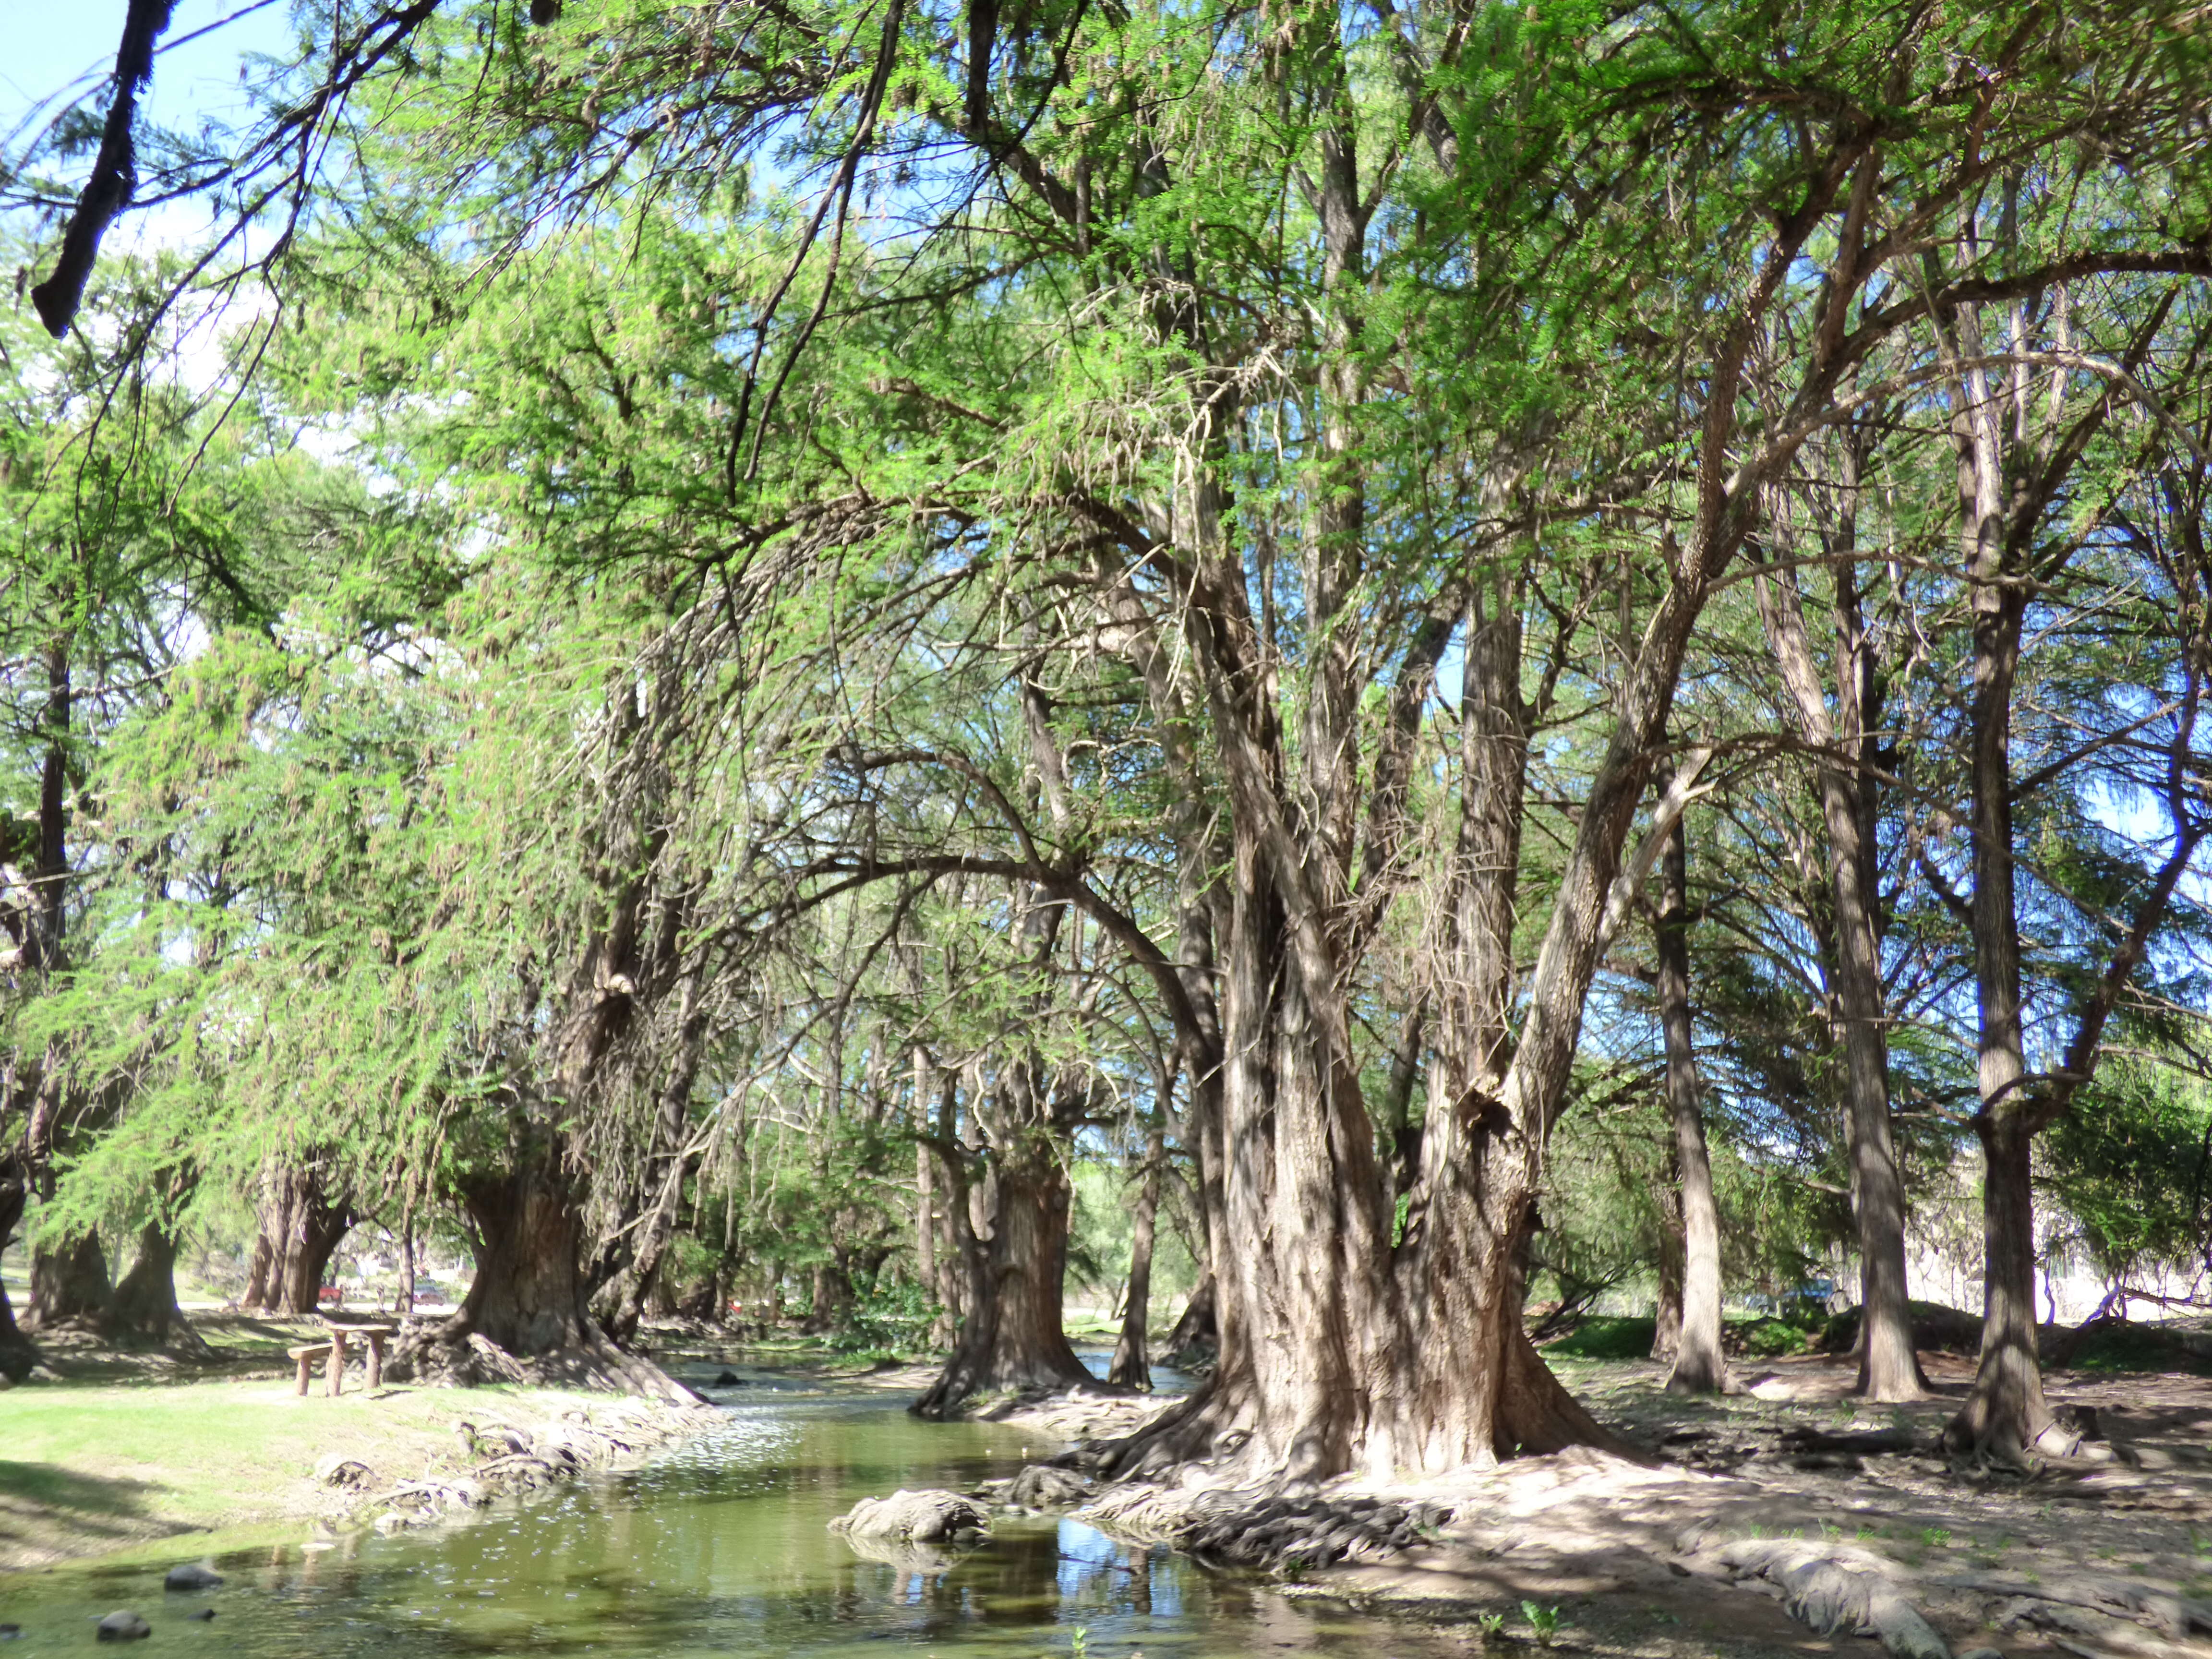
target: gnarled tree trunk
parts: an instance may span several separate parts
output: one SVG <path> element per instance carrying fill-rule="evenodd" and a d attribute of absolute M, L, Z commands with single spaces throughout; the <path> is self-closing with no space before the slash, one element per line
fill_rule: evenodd
<path fill-rule="evenodd" d="M 25 1329 L 33 1333 L 81 1321 L 98 1322 L 106 1311 L 112 1294 L 107 1262 L 96 1233 L 87 1232 L 56 1246 L 39 1245 L 33 1249 L 29 1284 L 30 1306 L 22 1324 Z"/>
<path fill-rule="evenodd" d="M 103 1333 L 116 1343 L 179 1348 L 199 1358 L 212 1358 L 211 1352 L 179 1309 L 175 1293 L 174 1268 L 179 1251 L 179 1238 L 158 1222 L 150 1220 L 141 1230 L 137 1256 L 131 1267 L 116 1286 L 102 1322 Z"/>
<path fill-rule="evenodd" d="M 248 1284 L 239 1306 L 281 1316 L 302 1317 L 315 1314 L 331 1257 L 356 1220 L 348 1202 L 327 1192 L 322 1173 L 312 1164 L 273 1164 L 264 1172 L 258 1232 L 248 1266 Z"/>
<path fill-rule="evenodd" d="M 912 1409 L 918 1415 L 940 1418 L 951 1415 L 974 1394 L 997 1389 L 1082 1388 L 1095 1382 L 1067 1342 L 1061 1321 L 1071 1189 L 1064 1164 L 1042 1131 L 1013 1133 L 989 1151 L 982 1179 L 971 1191 L 972 1235 L 966 1247 L 966 1312 L 947 1364 Z"/>
<path fill-rule="evenodd" d="M 578 1194 L 558 1141 L 550 1139 L 521 1148 L 504 1173 L 477 1175 L 460 1182 L 458 1189 L 476 1235 L 476 1274 L 465 1302 L 450 1318 L 412 1334 L 402 1345 L 401 1356 L 422 1377 L 465 1382 L 523 1380 L 641 1394 L 681 1402 L 697 1397 L 650 1362 L 621 1352 L 591 1317 L 582 1258 L 586 1230 Z M 499 1352 L 487 1355 L 471 1339 L 478 1338 Z"/>

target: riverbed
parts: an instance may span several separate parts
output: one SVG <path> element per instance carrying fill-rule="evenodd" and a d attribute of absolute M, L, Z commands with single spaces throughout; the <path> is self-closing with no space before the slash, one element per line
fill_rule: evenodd
<path fill-rule="evenodd" d="M 1204 1569 L 1168 1550 L 1120 1542 L 1071 1517 L 998 1517 L 989 1542 L 948 1564 L 866 1560 L 825 1526 L 859 1498 L 906 1486 L 969 1489 L 1048 1450 L 1019 1429 L 983 1424 L 918 1422 L 882 1391 L 756 1388 L 720 1395 L 722 1419 L 705 1432 L 635 1468 L 590 1477 L 431 1529 L 381 1536 L 362 1531 L 233 1549 L 216 1538 L 179 1540 L 173 1557 L 0 1578 L 0 1620 L 20 1626 L 7 1659 L 85 1647 L 100 1615 L 131 1607 L 154 1628 L 149 1649 L 230 1659 L 419 1659 L 504 1654 L 789 1655 L 848 1659 L 909 1650 L 925 1655 L 1247 1659 L 1298 1653 L 1418 1656 L 1464 1650 L 1449 1636 Z M 226 1577 L 219 1589 L 165 1593 L 162 1571 L 179 1561 L 205 1561 Z"/>

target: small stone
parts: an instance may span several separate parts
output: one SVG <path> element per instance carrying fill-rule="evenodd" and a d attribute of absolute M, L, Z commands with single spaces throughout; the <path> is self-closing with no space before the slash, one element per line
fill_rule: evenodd
<path fill-rule="evenodd" d="M 130 1610 L 118 1610 L 102 1618 L 96 1626 L 96 1639 L 102 1642 L 127 1641 L 143 1639 L 151 1634 L 150 1626 L 140 1615 Z"/>
<path fill-rule="evenodd" d="M 330 1453 L 319 1457 L 313 1468 L 313 1478 L 320 1485 L 351 1489 L 364 1486 L 374 1479 L 373 1472 L 364 1463 L 339 1453 Z"/>
<path fill-rule="evenodd" d="M 15 1639 L 21 1637 L 21 1632 L 20 1625 L 10 1622 L 0 1622 L 0 1640 Z"/>
<path fill-rule="evenodd" d="M 213 1588 L 224 1583 L 223 1576 L 199 1564 L 187 1564 L 172 1567 L 165 1577 L 164 1588 L 169 1590 L 195 1590 Z"/>
<path fill-rule="evenodd" d="M 188 1620 L 196 1621 L 212 1621 L 216 1616 L 216 1610 L 212 1607 L 203 1607 L 185 1615 Z"/>
<path fill-rule="evenodd" d="M 1961 1651 L 1956 1656 L 1956 1659 L 2005 1659 L 2005 1656 L 1998 1650 L 1988 1647 L 1980 1647 Z"/>
<path fill-rule="evenodd" d="M 741 1385 L 741 1379 L 732 1371 L 726 1369 L 721 1370 L 714 1379 L 711 1386 L 720 1387 L 733 1387 Z"/>

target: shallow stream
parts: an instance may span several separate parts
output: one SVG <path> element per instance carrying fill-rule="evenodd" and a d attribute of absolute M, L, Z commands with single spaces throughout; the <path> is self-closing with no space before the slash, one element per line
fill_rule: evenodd
<path fill-rule="evenodd" d="M 180 1540 L 174 1560 L 208 1560 L 228 1581 L 208 1593 L 164 1593 L 161 1563 L 82 1567 L 9 1580 L 0 1617 L 21 1626 L 4 1659 L 90 1647 L 94 1620 L 119 1607 L 137 1610 L 154 1627 L 143 1659 L 172 1653 L 222 1659 L 440 1659 L 448 1656 L 537 1654 L 806 1656 L 810 1659 L 882 1659 L 888 1652 L 1048 1659 L 1273 1659 L 1285 1653 L 1412 1656 L 1447 1648 L 1442 1634 L 1364 1618 L 1335 1604 L 1212 1574 L 1170 1552 L 1120 1543 L 1072 1518 L 999 1516 L 991 1541 L 939 1571 L 864 1559 L 824 1525 L 860 1498 L 925 1486 L 963 1489 L 1018 1469 L 1028 1433 L 989 1425 L 921 1423 L 906 1415 L 902 1396 L 757 1388 L 728 1393 L 721 1425 L 635 1469 L 590 1477 L 437 1529 L 204 1553 L 207 1541 Z M 212 1606 L 211 1622 L 186 1617 Z"/>

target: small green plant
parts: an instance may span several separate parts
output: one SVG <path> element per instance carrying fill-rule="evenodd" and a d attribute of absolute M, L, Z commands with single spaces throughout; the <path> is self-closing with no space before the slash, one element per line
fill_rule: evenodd
<path fill-rule="evenodd" d="M 1086 1659 L 1087 1649 L 1087 1627 L 1078 1626 L 1073 1633 L 1072 1646 L 1073 1659 Z"/>
<path fill-rule="evenodd" d="M 1831 1540 L 1838 1539 L 1842 1536 L 1843 1529 L 1840 1526 L 1823 1517 L 1818 1523 L 1820 1533 L 1826 1538 Z"/>
<path fill-rule="evenodd" d="M 1930 1548 L 1941 1549 L 1949 1547 L 1952 1537 L 1947 1528 L 1930 1526 L 1921 1529 L 1920 1536 L 1923 1542 Z"/>
<path fill-rule="evenodd" d="M 1540 1607 L 1531 1601 L 1523 1601 L 1521 1605 L 1523 1614 L 1532 1627 L 1537 1644 L 1549 1648 L 1558 1630 L 1559 1610 L 1556 1606 L 1547 1608 Z"/>
<path fill-rule="evenodd" d="M 1498 1636 L 1503 1632 L 1506 1620 L 1505 1615 L 1501 1613 L 1485 1613 L 1477 1616 L 1477 1625 L 1485 1638 Z"/>
<path fill-rule="evenodd" d="M 1862 1525 L 1856 1531 L 1855 1536 L 1857 1541 L 1863 1543 L 1875 1540 L 1879 1535 L 1878 1528 L 1871 1525 Z"/>

